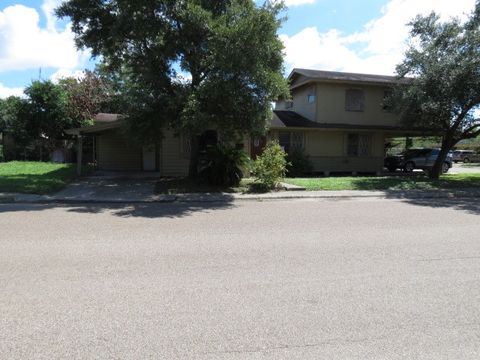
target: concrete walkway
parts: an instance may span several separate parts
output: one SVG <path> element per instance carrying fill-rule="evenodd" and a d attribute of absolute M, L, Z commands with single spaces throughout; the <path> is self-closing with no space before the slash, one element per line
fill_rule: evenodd
<path fill-rule="evenodd" d="M 69 184 L 63 190 L 51 195 L 43 195 L 12 193 L 0 193 L 0 202 L 35 203 L 47 203 L 51 202 L 66 203 L 83 203 L 88 202 L 95 203 L 125 203 L 175 201 L 176 197 L 168 195 L 154 195 L 154 189 L 156 180 L 145 178 L 115 178 L 107 176 L 93 176 L 82 178 Z"/>

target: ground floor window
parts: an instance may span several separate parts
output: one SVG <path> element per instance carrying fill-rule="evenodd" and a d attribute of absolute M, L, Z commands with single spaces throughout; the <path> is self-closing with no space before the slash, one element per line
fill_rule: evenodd
<path fill-rule="evenodd" d="M 373 136 L 372 134 L 350 133 L 347 137 L 347 155 L 355 157 L 362 157 L 371 156 L 372 152 Z"/>
<path fill-rule="evenodd" d="M 305 142 L 305 133 L 300 131 L 296 131 L 288 132 L 284 131 L 279 133 L 279 145 L 283 148 L 285 152 L 295 151 L 300 150 L 298 151 L 304 150 Z"/>

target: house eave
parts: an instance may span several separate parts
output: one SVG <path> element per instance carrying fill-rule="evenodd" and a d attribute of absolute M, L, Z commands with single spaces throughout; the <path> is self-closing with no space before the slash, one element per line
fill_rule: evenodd
<path fill-rule="evenodd" d="M 328 83 L 354 85 L 365 85 L 389 87 L 400 84 L 407 84 L 410 82 L 410 78 L 400 78 L 393 76 L 368 74 L 339 72 L 331 71 L 314 70 L 306 69 L 296 68 L 292 70 L 287 79 L 288 79 L 291 84 L 295 76 L 296 75 L 300 75 L 306 78 L 306 79 L 298 83 L 290 85 L 290 89 L 292 90 L 310 83 Z"/>
<path fill-rule="evenodd" d="M 312 127 L 284 126 L 271 126 L 268 130 L 276 130 L 283 131 L 287 130 L 310 131 L 343 131 L 347 130 L 358 131 L 382 131 L 392 133 L 415 135 L 421 136 L 422 135 L 435 135 L 438 133 L 432 130 L 415 128 L 409 128 L 389 126 L 369 125 L 341 124 L 318 124 L 318 126 Z"/>
<path fill-rule="evenodd" d="M 82 127 L 78 128 L 74 128 L 66 130 L 65 133 L 69 135 L 73 135 L 77 136 L 81 135 L 90 134 L 92 135 L 98 133 L 109 130 L 117 129 L 121 127 L 126 122 L 123 120 L 117 120 L 111 122 L 105 123 L 101 123 L 89 126 Z"/>

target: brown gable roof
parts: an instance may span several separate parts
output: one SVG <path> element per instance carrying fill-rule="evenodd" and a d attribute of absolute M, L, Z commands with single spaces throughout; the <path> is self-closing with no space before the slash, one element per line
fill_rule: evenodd
<path fill-rule="evenodd" d="M 294 68 L 288 77 L 291 82 L 299 75 L 302 75 L 308 79 L 306 82 L 302 82 L 303 84 L 314 81 L 336 82 L 351 83 L 361 83 L 381 85 L 389 85 L 401 83 L 408 83 L 409 79 L 407 78 L 401 79 L 395 76 L 380 75 L 353 73 L 329 71 L 306 69 L 302 69 Z"/>
<path fill-rule="evenodd" d="M 113 122 L 119 120 L 124 117 L 124 116 L 120 114 L 108 113 L 98 113 L 95 117 L 94 119 L 95 123 L 104 123 Z"/>

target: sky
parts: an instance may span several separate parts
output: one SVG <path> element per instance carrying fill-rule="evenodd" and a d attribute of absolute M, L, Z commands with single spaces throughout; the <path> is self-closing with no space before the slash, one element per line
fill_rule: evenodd
<path fill-rule="evenodd" d="M 427 14 L 435 10 L 445 21 L 453 16 L 464 18 L 474 9 L 476 0 L 284 0 L 288 8 L 286 13 L 287 19 L 278 33 L 284 44 L 285 73 L 288 74 L 294 67 L 325 70 L 354 72 L 389 75 L 395 74 L 395 65 L 402 60 L 408 36 L 408 22 L 418 14 Z M 74 43 L 74 37 L 68 19 L 58 20 L 52 12 L 63 0 L 0 0 L 0 98 L 23 94 L 23 89 L 36 79 L 50 79 L 54 81 L 66 76 L 81 76 L 82 69 L 91 69 L 96 65 L 88 50 L 77 50 Z"/>

